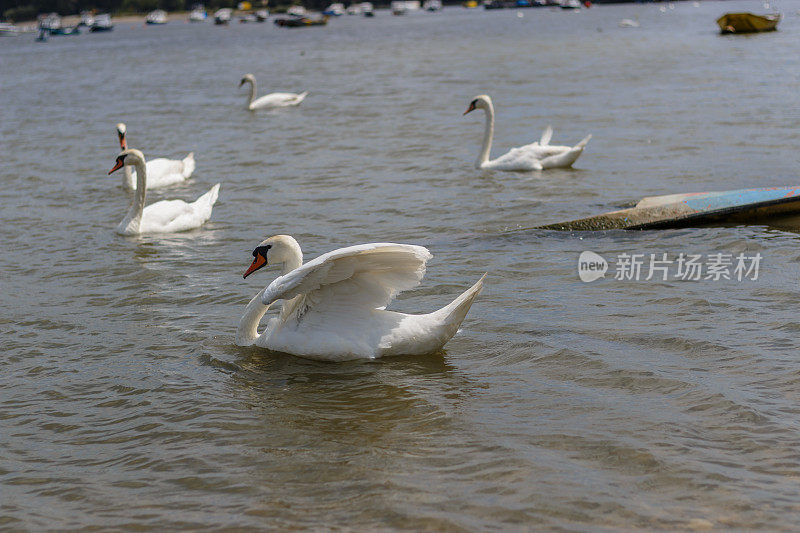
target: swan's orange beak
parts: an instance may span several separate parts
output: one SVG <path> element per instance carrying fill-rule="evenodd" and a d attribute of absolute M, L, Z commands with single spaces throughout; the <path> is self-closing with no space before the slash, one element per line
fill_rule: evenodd
<path fill-rule="evenodd" d="M 123 150 L 127 149 L 127 144 L 125 136 L 125 134 L 118 133 L 120 148 Z"/>
<path fill-rule="evenodd" d="M 467 110 L 464 112 L 462 116 L 467 114 L 476 109 L 476 107 L 474 103 L 470 103 L 470 104 Z"/>
<path fill-rule="evenodd" d="M 245 278 L 257 270 L 261 268 L 267 264 L 267 259 L 260 254 L 256 254 L 255 258 L 250 266 L 244 274 L 242 278 Z"/>
<path fill-rule="evenodd" d="M 122 156 L 121 158 L 117 158 L 115 165 L 108 173 L 109 175 L 114 172 L 120 168 L 124 165 Z"/>

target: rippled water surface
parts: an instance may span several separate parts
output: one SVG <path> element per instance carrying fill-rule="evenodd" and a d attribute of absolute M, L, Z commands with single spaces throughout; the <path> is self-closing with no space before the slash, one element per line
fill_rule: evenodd
<path fill-rule="evenodd" d="M 557 10 L 485 11 L 450 8 L 439 14 L 338 18 L 324 28 L 281 30 L 270 24 L 217 27 L 174 21 L 160 28 L 120 22 L 114 32 L 34 42 L 32 35 L 0 41 L 0 243 L 0 333 L 0 529 L 71 529 L 88 526 L 126 530 L 222 527 L 485 530 L 557 527 L 568 529 L 790 529 L 800 522 L 800 407 L 798 235 L 791 227 L 744 226 L 637 232 L 566 233 L 516 229 L 599 213 L 651 194 L 797 184 L 800 108 L 797 4 L 784 1 L 780 32 L 743 37 L 717 36 L 714 19 L 725 11 L 762 10 L 761 1 L 704 4 L 602 6 L 576 13 Z M 330 365 L 233 345 L 236 324 L 249 298 L 276 276 L 272 270 L 241 280 L 257 242 L 277 232 L 295 235 L 309 258 L 343 245 L 374 241 L 426 244 L 434 255 L 422 286 L 392 304 L 397 311 L 426 312 L 443 305 L 487 271 L 486 289 L 443 354 Z M 219 180 L 222 192 L 209 225 L 188 234 L 124 238 L 112 233 L 129 203 L 119 175 L 106 176 L 117 154 L 114 124 L 126 121 L 130 143 L 152 157 L 196 153 L 197 169 L 189 183 L 149 194 L 149 199 L 195 198 Z M 585 285 L 577 277 L 577 257 L 585 249 L 612 259 L 622 253 L 763 254 L 756 281 L 616 281 L 613 276 Z M 595 134 L 574 170 L 493 174 L 473 169 L 483 130 L 481 113 L 461 116 L 473 95 L 491 93 L 497 109 L 496 153 L 535 140 L 548 123 L 561 145 Z M 252 114 L 237 83 L 246 71 L 256 74 L 260 92 L 310 90 L 299 108 Z M 639 19 L 641 28 L 618 28 L 621 18 Z"/>

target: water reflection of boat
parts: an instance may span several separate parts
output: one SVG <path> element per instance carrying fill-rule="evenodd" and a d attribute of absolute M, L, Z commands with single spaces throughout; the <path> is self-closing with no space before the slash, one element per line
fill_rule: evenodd
<path fill-rule="evenodd" d="M 168 23 L 168 17 L 166 11 L 160 9 L 149 12 L 145 19 L 146 24 L 151 25 L 162 25 Z"/>
<path fill-rule="evenodd" d="M 328 20 L 328 16 L 324 16 L 320 18 L 302 17 L 279 18 L 274 21 L 277 26 L 284 27 L 304 27 L 322 25 L 326 25 Z"/>
<path fill-rule="evenodd" d="M 762 15 L 757 15 L 750 13 L 727 13 L 721 17 L 716 21 L 720 28 L 720 32 L 724 34 L 729 33 L 749 33 L 771 31 L 776 31 L 778 22 L 781 20 L 781 14 L 777 13 Z"/>
<path fill-rule="evenodd" d="M 95 17 L 93 22 L 90 27 L 90 32 L 105 32 L 113 30 L 113 25 L 110 14 L 104 13 L 105 14 L 100 14 Z"/>
<path fill-rule="evenodd" d="M 229 8 L 221 8 L 214 13 L 214 21 L 216 25 L 225 25 L 229 23 L 231 19 L 233 11 Z"/>

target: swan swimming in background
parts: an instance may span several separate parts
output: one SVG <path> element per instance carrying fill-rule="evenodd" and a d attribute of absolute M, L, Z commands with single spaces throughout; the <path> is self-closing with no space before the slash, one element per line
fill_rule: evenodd
<path fill-rule="evenodd" d="M 279 92 L 268 94 L 255 100 L 256 90 L 256 81 L 253 74 L 248 73 L 240 80 L 239 88 L 246 83 L 250 83 L 250 94 L 247 109 L 252 110 L 265 108 L 286 107 L 299 105 L 307 95 L 307 91 L 298 94 L 294 93 L 279 93 Z"/>
<path fill-rule="evenodd" d="M 283 274 L 254 296 L 247 306 L 238 326 L 235 341 L 240 346 L 256 346 L 317 360 L 338 361 L 357 359 L 371 359 L 391 355 L 430 354 L 440 349 L 453 337 L 482 287 L 484 276 L 447 306 L 428 314 L 412 315 L 385 310 L 397 293 L 417 286 L 424 275 L 427 261 L 432 257 L 426 248 L 413 245 L 386 243 L 374 243 L 345 247 L 324 254 L 304 264 L 300 245 L 289 235 L 277 235 L 264 240 L 253 250 L 254 261 L 245 273 L 244 278 L 268 264 L 281 265 Z M 283 300 L 282 310 L 277 317 L 270 319 L 264 332 L 259 334 L 257 330 L 260 320 L 276 300 Z"/>
<path fill-rule="evenodd" d="M 183 160 L 172 160 L 164 158 L 154 159 L 146 163 L 148 177 L 147 184 L 148 190 L 172 185 L 186 181 L 194 171 L 195 167 L 194 153 L 190 152 Z M 129 166 L 124 166 L 123 187 L 135 190 L 137 186 L 136 172 Z M 123 122 L 116 125 L 121 150 L 127 149 L 126 126 Z"/>
<path fill-rule="evenodd" d="M 136 166 L 137 186 L 133 201 L 125 217 L 116 228 L 116 232 L 123 235 L 134 235 L 146 233 L 169 233 L 185 231 L 197 228 L 206 222 L 211 216 L 212 208 L 218 197 L 219 184 L 214 185 L 209 191 L 192 203 L 188 203 L 181 200 L 166 200 L 157 202 L 145 207 L 147 171 L 144 154 L 140 151 L 135 149 L 125 149 L 117 157 L 115 166 L 108 172 L 109 175 L 123 166 Z"/>
<path fill-rule="evenodd" d="M 490 96 L 480 95 L 473 99 L 464 115 L 476 109 L 484 109 L 486 114 L 485 132 L 481 152 L 476 163 L 476 168 L 483 169 L 509 171 L 522 171 L 541 170 L 551 168 L 568 168 L 577 160 L 592 136 L 590 134 L 574 147 L 564 146 L 554 146 L 549 144 L 552 134 L 552 129 L 549 125 L 545 130 L 539 142 L 512 149 L 507 153 L 493 160 L 489 160 L 494 131 L 494 110 Z"/>

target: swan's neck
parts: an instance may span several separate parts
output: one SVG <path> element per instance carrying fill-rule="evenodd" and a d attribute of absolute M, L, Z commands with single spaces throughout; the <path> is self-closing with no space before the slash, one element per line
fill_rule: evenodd
<path fill-rule="evenodd" d="M 134 184 L 133 172 L 130 166 L 126 166 L 122 168 L 124 168 L 123 183 L 124 186 L 132 189 Z"/>
<path fill-rule="evenodd" d="M 256 94 L 256 84 L 255 80 L 247 80 L 250 85 L 250 92 L 248 104 L 248 108 L 251 106 L 255 98 Z"/>
<path fill-rule="evenodd" d="M 249 302 L 239 323 L 235 338 L 235 343 L 240 346 L 249 346 L 254 344 L 259 335 L 257 329 L 261 319 L 270 307 L 261 303 L 261 299 L 265 288 L 258 292 Z"/>
<path fill-rule="evenodd" d="M 133 201 L 126 216 L 117 228 L 119 232 L 125 234 L 136 234 L 140 232 L 141 220 L 146 197 L 146 167 L 144 161 L 136 161 L 136 165 L 137 185 Z M 124 168 L 129 168 L 129 165 Z"/>
<path fill-rule="evenodd" d="M 485 109 L 486 120 L 485 121 L 485 129 L 483 143 L 478 159 L 476 163 L 476 168 L 481 168 L 488 161 L 493 140 L 494 120 L 494 113 L 493 106 L 490 101 Z"/>

